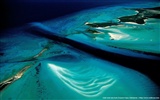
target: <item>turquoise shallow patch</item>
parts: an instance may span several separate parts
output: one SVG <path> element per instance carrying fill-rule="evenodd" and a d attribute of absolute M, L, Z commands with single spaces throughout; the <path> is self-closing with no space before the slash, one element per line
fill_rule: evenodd
<path fill-rule="evenodd" d="M 59 55 L 59 58 L 51 58 L 47 60 L 38 62 L 27 71 L 25 72 L 24 76 L 10 85 L 4 90 L 1 93 L 1 98 L 3 99 L 7 99 L 11 98 L 15 99 L 94 99 L 101 99 L 104 97 L 114 97 L 112 96 L 118 97 L 116 96 L 125 97 L 137 97 L 154 96 L 158 93 L 156 85 L 153 84 L 150 79 L 143 75 L 138 72 L 113 63 L 95 58 L 91 56 L 86 56 L 85 53 L 81 52 L 71 51 L 75 54 L 72 58 L 68 58 L 65 56 Z M 68 57 L 70 56 L 69 54 Z M 62 60 L 65 59 L 67 60 Z"/>

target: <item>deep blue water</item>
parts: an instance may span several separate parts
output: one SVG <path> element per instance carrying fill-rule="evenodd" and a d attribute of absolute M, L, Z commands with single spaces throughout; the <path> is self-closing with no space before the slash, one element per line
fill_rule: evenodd
<path fill-rule="evenodd" d="M 33 22 L 38 21 L 36 22 L 52 19 L 69 14 L 86 9 L 94 8 L 95 7 L 104 6 L 108 5 L 109 6 L 123 4 L 128 4 L 132 2 L 138 2 L 143 1 L 141 2 L 152 1 L 159 1 L 157 0 L 136 0 L 132 1 L 124 0 L 86 0 L 48 0 L 6 0 L 2 1 L 1 6 L 3 8 L 0 14 L 1 16 L 1 25 L 2 30 L 14 27 L 17 27 L 22 25 L 26 23 Z"/>

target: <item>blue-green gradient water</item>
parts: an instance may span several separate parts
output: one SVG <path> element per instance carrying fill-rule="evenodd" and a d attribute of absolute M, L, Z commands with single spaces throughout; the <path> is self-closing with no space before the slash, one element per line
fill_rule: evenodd
<path fill-rule="evenodd" d="M 0 38 L 1 47 L 0 54 L 0 84 L 1 88 L 0 93 L 0 99 L 5 100 L 11 99 L 24 100 L 37 100 L 41 99 L 58 100 L 86 100 L 93 99 L 98 100 L 105 99 L 108 97 L 126 97 L 135 97 L 134 100 L 140 99 L 140 97 L 158 97 L 159 87 L 155 82 L 147 76 L 139 71 L 98 57 L 88 52 L 89 53 L 74 47 L 70 44 L 64 43 L 65 40 L 52 39 L 41 35 L 32 34 L 38 31 L 31 31 L 31 29 L 36 30 L 37 26 L 42 35 L 48 32 L 49 36 L 53 35 L 62 37 L 59 39 L 68 39 L 81 43 L 98 50 L 100 49 L 106 52 L 115 53 L 114 57 L 119 54 L 122 56 L 135 57 L 143 59 L 155 60 L 159 61 L 160 48 L 159 33 L 160 19 L 152 18 L 145 19 L 145 24 L 140 24 L 132 22 L 121 22 L 120 25 L 114 25 L 102 27 L 93 27 L 87 26 L 87 24 L 94 23 L 114 22 L 119 23 L 118 17 L 127 16 L 138 14 L 133 8 L 151 8 L 160 6 L 158 2 L 147 2 L 143 3 L 126 5 L 119 5 L 112 7 L 107 7 L 107 6 L 86 10 L 56 19 L 42 22 L 31 23 L 25 26 L 8 31 Z M 160 11 L 150 10 L 146 11 L 156 14 L 160 14 Z M 124 63 L 130 63 L 124 61 L 124 59 L 118 59 Z M 142 67 L 140 63 L 137 67 Z M 94 52 L 98 54 L 101 52 Z M 84 46 L 83 44 L 78 46 Z M 86 47 L 82 47 L 83 50 Z"/>

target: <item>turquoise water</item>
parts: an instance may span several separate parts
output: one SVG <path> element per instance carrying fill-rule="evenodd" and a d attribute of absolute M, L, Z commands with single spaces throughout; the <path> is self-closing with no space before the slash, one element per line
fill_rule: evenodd
<path fill-rule="evenodd" d="M 138 97 L 154 97 L 158 96 L 159 88 L 150 78 L 140 72 L 130 68 L 97 57 L 71 46 L 70 44 L 63 43 L 63 41 L 58 41 L 31 33 L 35 31 L 25 31 L 27 30 L 38 27 L 43 34 L 46 29 L 48 33 L 72 40 L 97 48 L 117 54 L 125 55 L 126 56 L 152 60 L 159 60 L 160 48 L 159 34 L 160 19 L 152 18 L 146 19 L 146 24 L 139 24 L 131 22 L 121 22 L 120 25 L 114 25 L 102 27 L 91 27 L 86 24 L 93 23 L 99 23 L 112 22 L 119 23 L 117 18 L 124 16 L 134 15 L 138 12 L 125 8 L 142 8 L 155 7 L 159 6 L 158 3 L 146 3 L 142 4 L 123 5 L 112 7 L 103 7 L 87 10 L 53 20 L 36 23 L 31 23 L 28 25 L 6 32 L 6 35 L 0 37 L 0 42 L 3 48 L 2 48 L 1 52 L 3 52 L 0 57 L 0 82 L 1 90 L 0 97 L 2 100 L 13 99 L 25 100 L 32 99 L 52 99 L 56 100 L 67 99 L 67 100 L 74 99 L 79 99 L 86 100 L 93 99 L 100 100 L 109 97 Z M 158 10 L 155 14 L 160 13 Z M 123 59 L 118 59 L 124 62 Z M 141 63 L 139 66 L 134 67 L 141 67 Z M 94 52 L 98 54 L 100 52 Z M 145 54 L 150 53 L 152 54 Z"/>
<path fill-rule="evenodd" d="M 101 99 L 104 97 L 136 97 L 155 96 L 157 90 L 156 89 L 156 85 L 150 81 L 147 77 L 142 74 L 138 72 L 113 63 L 95 58 L 91 56 L 87 56 L 83 55 L 86 53 L 77 52 L 81 57 L 77 57 L 73 54 L 74 57 L 67 58 L 65 57 L 66 60 L 62 60 L 65 58 L 63 56 L 59 56 L 58 61 L 55 59 L 51 59 L 43 61 L 41 61 L 33 66 L 28 70 L 24 73 L 24 76 L 10 85 L 4 90 L 1 93 L 1 98 L 4 99 L 9 99 L 13 98 L 20 99 Z M 71 56 L 71 55 L 67 55 L 68 57 Z M 41 65 L 37 64 L 41 63 Z M 76 51 L 71 51 L 74 52 Z"/>

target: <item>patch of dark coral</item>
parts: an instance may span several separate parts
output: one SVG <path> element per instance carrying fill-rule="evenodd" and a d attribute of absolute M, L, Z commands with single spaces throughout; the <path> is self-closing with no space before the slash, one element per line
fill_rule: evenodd
<path fill-rule="evenodd" d="M 40 87 L 41 87 L 40 81 L 38 76 L 41 68 L 41 63 L 39 63 L 38 66 L 35 67 L 36 73 L 35 75 L 37 79 L 36 82 L 39 88 Z M 40 89 L 39 91 L 41 91 Z"/>
<path fill-rule="evenodd" d="M 135 15 L 127 16 L 125 16 L 118 18 L 120 21 L 121 22 L 133 22 L 139 24 L 145 24 L 145 21 L 144 20 L 149 18 L 153 18 L 160 19 L 160 10 L 159 12 L 160 8 L 160 7 L 156 7 L 154 8 L 150 8 L 136 9 L 129 9 L 131 10 L 135 10 L 139 12 Z"/>
<path fill-rule="evenodd" d="M 91 29 L 87 29 L 86 32 L 95 34 L 96 33 L 101 33 L 99 31 Z"/>
<path fill-rule="evenodd" d="M 87 26 L 94 27 L 106 27 L 116 25 L 120 25 L 118 23 L 112 22 L 104 22 L 102 23 L 86 23 Z"/>
<path fill-rule="evenodd" d="M 39 74 L 40 69 L 41 65 L 41 62 L 39 65 L 35 67 L 36 71 L 36 74 Z"/>
<path fill-rule="evenodd" d="M 41 63 L 38 64 L 38 66 L 35 67 L 35 70 L 36 70 L 36 75 L 35 76 L 36 76 L 37 80 L 36 80 L 36 83 L 38 87 L 38 91 L 40 95 L 43 95 L 43 93 L 45 92 L 45 88 L 42 86 L 41 81 L 39 80 L 39 73 L 40 73 L 40 69 L 41 69 Z M 43 96 L 42 97 L 43 97 Z M 43 99 L 43 98 L 42 99 Z"/>
<path fill-rule="evenodd" d="M 139 16 L 135 15 L 131 16 L 127 16 L 118 18 L 120 19 L 120 22 L 134 22 L 138 24 L 144 24 L 145 23 L 144 19 L 146 19 Z"/>

